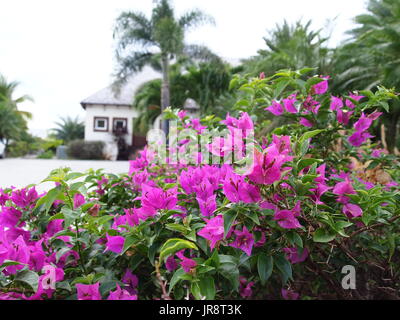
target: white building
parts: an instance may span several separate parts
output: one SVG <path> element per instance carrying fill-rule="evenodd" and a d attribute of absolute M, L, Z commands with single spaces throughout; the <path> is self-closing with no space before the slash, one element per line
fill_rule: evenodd
<path fill-rule="evenodd" d="M 106 152 L 111 159 L 115 160 L 118 153 L 118 148 L 115 135 L 123 137 L 126 144 L 134 149 L 144 146 L 145 142 L 145 137 L 133 135 L 133 121 L 138 115 L 138 111 L 132 107 L 135 92 L 142 83 L 153 79 L 160 78 L 160 74 L 149 68 L 144 68 L 144 70 L 127 81 L 127 83 L 121 87 L 120 91 L 117 95 L 111 86 L 105 88 L 88 97 L 81 102 L 81 106 L 85 109 L 86 113 L 85 122 L 85 141 L 101 141 L 105 142 L 107 147 Z"/>
<path fill-rule="evenodd" d="M 132 77 L 120 88 L 120 92 L 116 94 L 111 86 L 105 88 L 88 97 L 81 102 L 81 105 L 86 112 L 85 123 L 85 141 L 102 141 L 106 143 L 106 148 L 105 152 L 110 160 L 116 160 L 118 155 L 124 147 L 123 145 L 121 149 L 121 141 L 117 143 L 119 136 L 124 142 L 124 146 L 129 147 L 130 152 L 143 147 L 146 143 L 146 137 L 134 135 L 133 123 L 139 112 L 132 107 L 136 90 L 145 82 L 162 77 L 161 75 L 148 67 L 145 67 L 142 72 Z M 199 117 L 199 107 L 193 99 L 188 98 L 183 106 L 190 117 Z M 153 128 L 161 129 L 162 116 L 160 115 L 155 120 L 153 124 Z"/>

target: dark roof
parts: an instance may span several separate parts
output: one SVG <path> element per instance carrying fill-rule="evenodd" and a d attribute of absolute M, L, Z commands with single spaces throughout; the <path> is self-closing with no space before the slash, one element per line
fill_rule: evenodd
<path fill-rule="evenodd" d="M 106 105 L 127 106 L 131 106 L 133 102 L 134 95 L 137 89 L 145 82 L 155 79 L 160 78 L 160 74 L 156 72 L 152 69 L 148 67 L 144 67 L 143 71 L 129 78 L 127 82 L 121 87 L 119 94 L 116 94 L 113 90 L 112 85 L 109 86 L 95 93 L 82 101 L 81 102 L 81 106 L 85 109 L 87 105 L 93 104 Z"/>

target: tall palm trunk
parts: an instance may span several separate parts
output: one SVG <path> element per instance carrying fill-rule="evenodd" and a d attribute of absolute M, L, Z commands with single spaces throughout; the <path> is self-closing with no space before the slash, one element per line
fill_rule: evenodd
<path fill-rule="evenodd" d="M 166 108 L 170 106 L 170 89 L 169 68 L 169 60 L 167 55 L 163 55 L 162 60 L 162 71 L 163 75 L 161 93 L 161 111 L 163 112 Z M 166 136 L 166 138 L 168 138 L 169 128 L 168 120 L 162 120 L 162 129 Z"/>

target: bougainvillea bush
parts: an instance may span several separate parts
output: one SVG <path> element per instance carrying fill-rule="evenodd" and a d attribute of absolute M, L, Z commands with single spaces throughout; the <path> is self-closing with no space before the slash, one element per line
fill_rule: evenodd
<path fill-rule="evenodd" d="M 40 195 L 34 187 L 0 189 L 0 299 L 80 299 L 84 300 L 193 299 L 373 299 L 399 298 L 399 229 L 400 205 L 399 185 L 400 175 L 398 159 L 386 152 L 368 131 L 383 112 L 387 112 L 388 100 L 397 98 L 393 91 L 381 87 L 376 90 L 347 93 L 341 97 L 329 95 L 329 76 L 306 78 L 306 69 L 297 72 L 283 71 L 267 79 L 262 73 L 259 78 L 234 77 L 230 89 L 238 91 L 238 102 L 224 120 L 209 116 L 203 119 L 191 119 L 183 111 L 167 110 L 166 117 L 175 121 L 176 127 L 169 140 L 169 147 L 161 152 L 163 145 L 149 144 L 130 165 L 129 173 L 117 176 L 100 170 L 78 173 L 63 168 L 52 171 L 44 181 L 53 181 L 54 187 Z M 342 286 L 344 266 L 354 266 L 357 287 L 349 290 Z M 203 142 L 209 133 L 217 134 L 226 131 L 226 136 L 210 137 L 205 149 L 212 157 L 208 158 L 192 145 Z M 281 126 L 268 130 L 267 124 L 282 118 Z M 185 130 L 186 138 L 172 138 Z M 239 140 L 234 132 L 242 133 Z"/>

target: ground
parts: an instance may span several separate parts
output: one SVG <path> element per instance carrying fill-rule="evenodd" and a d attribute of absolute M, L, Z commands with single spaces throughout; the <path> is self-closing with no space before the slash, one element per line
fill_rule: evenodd
<path fill-rule="evenodd" d="M 31 184 L 38 184 L 45 178 L 46 178 L 51 170 L 61 167 L 70 167 L 75 172 L 83 172 L 91 168 L 96 170 L 101 168 L 105 169 L 105 172 L 118 174 L 119 173 L 126 173 L 129 169 L 129 165 L 128 161 L 97 161 L 89 160 L 85 161 L 77 160 L 55 160 L 33 159 L 0 159 L 0 188 L 14 186 L 18 188 Z M 45 191 L 54 186 L 54 184 L 46 182 L 37 186 L 37 191 Z"/>

